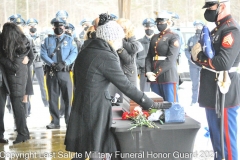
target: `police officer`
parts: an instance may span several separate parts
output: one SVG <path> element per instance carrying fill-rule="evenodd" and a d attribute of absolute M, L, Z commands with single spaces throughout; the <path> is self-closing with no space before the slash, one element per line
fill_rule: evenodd
<path fill-rule="evenodd" d="M 80 40 L 83 45 L 84 39 L 85 34 L 90 26 L 91 26 L 92 22 L 91 20 L 83 18 L 85 19 L 81 20 L 80 25 L 82 26 L 83 30 L 79 35 Z"/>
<path fill-rule="evenodd" d="M 140 90 L 144 92 L 150 92 L 150 82 L 147 82 L 147 78 L 145 75 L 145 59 L 147 56 L 150 43 L 151 39 L 154 34 L 155 22 L 152 18 L 146 18 L 148 19 L 144 19 L 142 23 L 143 26 L 145 31 L 145 36 L 142 38 L 138 40 L 142 45 L 143 46 L 143 50 L 141 52 L 137 53 L 136 58 L 136 62 L 138 73 L 140 80 Z"/>
<path fill-rule="evenodd" d="M 188 60 L 189 66 L 190 76 L 192 83 L 192 95 L 191 106 L 195 105 L 196 104 L 198 99 L 199 85 L 200 75 L 201 67 L 200 67 L 194 63 L 191 59 L 191 51 L 193 46 L 199 41 L 201 32 L 204 25 L 203 21 L 197 20 L 195 22 L 194 20 L 193 26 L 195 27 L 196 31 L 194 36 L 190 37 L 187 43 L 185 50 L 185 54 Z"/>
<path fill-rule="evenodd" d="M 13 14 L 15 15 L 11 15 L 8 19 L 8 22 L 13 22 L 16 18 L 20 18 L 22 16 L 19 14 Z"/>
<path fill-rule="evenodd" d="M 44 87 L 44 79 L 43 62 L 41 58 L 40 57 L 40 53 L 41 43 L 40 35 L 38 35 L 37 28 L 38 22 L 35 18 L 31 18 L 27 20 L 26 24 L 28 25 L 29 29 L 29 33 L 30 37 L 34 40 L 35 47 L 34 58 L 35 58 L 33 62 L 33 66 L 34 72 L 38 81 L 39 86 L 40 88 L 42 100 L 45 107 L 48 107 L 49 105 L 48 103 L 46 91 Z"/>
<path fill-rule="evenodd" d="M 32 78 L 32 74 L 33 64 L 32 66 L 34 59 L 34 52 L 36 52 L 35 45 L 33 40 L 30 36 L 25 34 L 28 39 L 30 43 L 30 47 L 31 47 L 29 54 L 27 56 L 29 57 L 28 68 L 28 76 L 26 88 L 26 92 L 23 98 L 24 106 L 26 110 L 26 117 L 30 115 L 31 109 L 30 97 L 29 96 L 34 94 L 33 89 Z M 18 17 L 12 22 L 19 26 L 23 31 L 26 24 L 25 20 L 21 17 Z"/>
<path fill-rule="evenodd" d="M 202 46 L 198 43 L 192 47 L 192 58 L 194 62 L 201 66 L 206 66 L 201 71 L 200 78 L 199 101 L 199 106 L 205 108 L 210 133 L 210 137 L 213 145 L 215 160 L 227 159 L 230 160 L 236 160 L 239 158 L 238 154 L 239 150 L 237 146 L 237 136 L 240 134 L 237 132 L 238 122 L 238 113 L 240 102 L 240 77 L 238 72 L 237 74 L 237 68 L 239 64 L 240 60 L 240 27 L 231 15 L 230 8 L 230 0 L 205 0 L 205 4 L 202 8 L 206 8 L 204 15 L 205 19 L 210 22 L 215 22 L 216 26 L 211 32 L 211 37 L 215 54 L 211 59 L 206 56 L 202 50 Z M 217 80 L 220 73 L 217 71 L 227 71 L 226 76 L 228 75 L 231 82 L 228 92 L 225 95 L 225 103 L 221 104 L 224 106 L 223 123 L 224 121 L 223 131 L 224 149 L 225 157 L 222 157 L 222 152 L 220 142 L 221 142 L 220 133 L 220 126 L 221 120 L 216 113 L 215 107 L 219 108 L 218 106 L 223 96 L 219 90 L 220 95 L 216 94 L 219 89 L 217 85 Z"/>
<path fill-rule="evenodd" d="M 179 53 L 179 36 L 170 30 L 171 24 L 171 18 L 170 14 L 165 11 L 160 12 L 155 12 L 156 16 L 157 14 L 156 23 L 157 27 L 160 32 L 159 34 L 155 34 L 152 38 L 150 44 L 148 53 L 145 64 L 146 68 L 146 75 L 149 81 L 151 81 L 151 90 L 156 93 L 163 97 L 164 101 L 174 102 L 178 102 L 178 98 L 177 94 L 178 84 L 177 62 L 177 58 Z"/>
<path fill-rule="evenodd" d="M 67 34 L 73 38 L 77 45 L 78 53 L 81 49 L 82 44 L 81 41 L 77 38 L 79 37 L 76 37 L 75 33 L 74 35 L 75 27 L 72 25 L 74 24 L 68 23 L 67 23 L 65 27 L 66 31 L 65 30 L 65 34 Z"/>
<path fill-rule="evenodd" d="M 181 71 L 181 69 L 179 65 L 180 65 L 180 58 L 182 54 L 183 56 L 185 48 L 185 44 L 182 32 L 181 32 L 179 27 L 178 29 L 175 25 L 175 22 L 179 19 L 180 19 L 179 15 L 177 13 L 171 12 L 168 11 L 168 12 L 171 16 L 172 24 L 171 29 L 174 33 L 178 34 L 179 38 L 179 40 L 180 48 L 178 57 L 177 62 L 178 66 L 179 80 L 179 85 L 180 85 L 184 82 L 181 79 L 181 77 L 179 71 Z"/>
<path fill-rule="evenodd" d="M 66 21 L 67 21 L 68 16 L 68 12 L 64 10 L 59 10 L 56 14 L 56 18 L 60 18 Z"/>
<path fill-rule="evenodd" d="M 77 54 L 77 47 L 75 42 L 72 37 L 65 34 L 65 27 L 66 23 L 63 19 L 59 18 L 54 18 L 51 22 L 55 35 L 47 37 L 44 42 L 41 46 L 41 57 L 46 64 L 47 69 L 46 74 L 47 85 L 49 96 L 49 108 L 52 119 L 50 124 L 46 126 L 48 130 L 49 129 L 59 129 L 60 127 L 59 119 L 58 100 L 59 95 L 60 91 L 61 91 L 64 102 L 65 108 L 65 122 L 67 125 L 69 118 L 69 114 L 71 105 L 72 95 L 72 85 L 68 68 L 69 64 L 70 65 L 75 61 Z"/>

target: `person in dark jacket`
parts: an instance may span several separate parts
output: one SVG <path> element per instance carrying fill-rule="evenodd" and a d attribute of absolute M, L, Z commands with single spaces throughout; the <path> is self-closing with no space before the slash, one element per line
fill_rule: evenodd
<path fill-rule="evenodd" d="M 143 48 L 140 42 L 137 41 L 135 35 L 135 28 L 131 21 L 128 19 L 121 18 L 116 21 L 123 29 L 125 35 L 122 41 L 122 48 L 118 48 L 117 52 L 120 58 L 121 67 L 124 73 L 132 84 L 136 86 L 137 86 L 137 73 L 136 58 L 136 54 L 141 51 L 143 50 Z M 119 102 L 122 102 L 128 106 L 130 106 L 130 99 L 125 95 L 120 92 L 118 88 L 112 84 L 110 86 L 110 92 L 111 96 L 115 97 L 116 93 L 118 93 L 120 95 Z"/>
<path fill-rule="evenodd" d="M 32 75 L 34 56 L 34 52 L 36 52 L 35 45 L 33 39 L 29 35 L 25 35 L 27 38 L 29 42 L 30 46 L 30 52 L 28 52 L 28 55 L 29 61 L 27 65 L 28 67 L 28 76 L 26 88 L 26 92 L 23 98 L 24 106 L 26 110 L 26 117 L 28 117 L 31 111 L 30 96 L 34 94 L 33 89 L 32 79 Z M 23 32 L 24 27 L 26 23 L 24 19 L 20 17 L 18 17 L 12 22 L 15 23 Z"/>
<path fill-rule="evenodd" d="M 0 52 L 3 56 L 0 59 L 0 61 L 8 72 L 6 72 L 7 79 L 9 86 L 10 92 L 10 96 L 16 125 L 16 129 L 18 133 L 15 141 L 13 141 L 13 144 L 24 142 L 29 139 L 29 133 L 28 128 L 26 122 L 25 112 L 23 100 L 23 96 L 25 95 L 28 75 L 28 65 L 27 67 L 28 59 L 27 55 L 30 51 L 30 44 L 28 40 L 24 34 L 18 26 L 13 23 L 5 23 L 3 27 L 2 33 L 0 39 Z"/>
<path fill-rule="evenodd" d="M 196 31 L 194 36 L 190 37 L 187 43 L 187 47 L 185 49 L 185 54 L 188 60 L 190 75 L 190 76 L 192 83 L 192 95 L 191 106 L 197 105 L 196 104 L 198 99 L 199 87 L 200 75 L 201 67 L 200 67 L 194 63 L 191 59 L 191 51 L 193 46 L 199 41 L 201 32 L 204 25 L 204 23 L 199 20 L 195 20 L 197 21 L 194 21 L 193 26 L 195 27 Z"/>
<path fill-rule="evenodd" d="M 121 91 L 144 108 L 149 109 L 150 107 L 157 108 L 159 107 L 159 103 L 155 103 L 142 92 L 137 89 L 128 79 L 121 68 L 120 59 L 116 51 L 117 50 L 122 47 L 122 38 L 124 37 L 124 33 L 120 25 L 109 19 L 110 16 L 106 14 L 101 14 L 100 17 L 99 25 L 96 31 L 97 39 L 90 39 L 84 43 L 85 47 L 80 52 L 75 62 L 74 74 L 75 90 L 75 95 L 71 112 L 67 129 L 65 140 L 66 150 L 79 153 L 83 155 L 83 157 L 75 157 L 74 159 L 84 159 L 89 157 L 84 157 L 86 152 L 89 153 L 92 151 L 99 153 L 112 153 L 116 151 L 116 146 L 114 140 L 113 134 L 110 129 L 112 124 L 112 115 L 111 98 L 108 89 L 110 82 L 120 89 Z"/>
<path fill-rule="evenodd" d="M 211 42 L 215 55 L 208 58 L 205 54 L 208 49 L 210 49 L 208 45 L 203 46 L 199 43 L 195 44 L 192 49 L 192 60 L 202 68 L 200 75 L 200 84 L 198 101 L 200 107 L 204 107 L 209 128 L 211 141 L 213 145 L 214 160 L 221 160 L 226 158 L 228 160 L 237 160 L 239 151 L 237 141 L 239 137 L 238 127 L 239 125 L 238 116 L 240 105 L 240 76 L 237 71 L 240 61 L 240 27 L 231 15 L 230 8 L 230 0 L 205 0 L 205 4 L 202 8 L 206 8 L 204 15 L 205 19 L 210 22 L 215 22 L 216 26 L 210 33 Z M 223 78 L 219 78 L 222 72 L 225 71 L 226 75 L 231 81 L 228 91 L 223 94 L 221 92 L 226 88 L 228 88 Z M 221 141 L 223 140 L 224 145 L 223 146 L 224 150 L 221 149 Z M 223 114 L 219 113 L 219 108 L 223 108 Z M 223 138 L 221 138 L 221 128 L 223 129 Z M 224 82 L 220 85 L 216 84 L 222 81 Z M 223 115 L 223 117 L 219 118 L 219 114 Z M 223 121 L 223 126 L 221 127 L 221 121 Z M 225 153 L 225 157 L 221 156 Z M 225 87 L 222 89 L 222 85 Z M 200 49 L 203 47 L 204 50 Z"/>
<path fill-rule="evenodd" d="M 5 72 L 4 66 L 0 63 L 0 143 L 8 143 L 8 139 L 5 139 L 4 136 L 5 129 L 4 124 L 4 118 L 5 106 L 6 100 L 7 94 L 8 96 L 10 92 L 8 84 L 7 79 Z M 2 55 L 2 54 L 1 52 L 0 55 L 0 59 Z"/>
<path fill-rule="evenodd" d="M 142 51 L 137 53 L 136 58 L 136 62 L 138 73 L 140 80 L 140 90 L 146 92 L 150 92 L 150 82 L 147 82 L 147 78 L 145 74 L 145 59 L 147 56 L 150 43 L 151 39 L 154 34 L 155 21 L 153 19 L 149 18 L 148 18 L 144 20 L 142 24 L 144 27 L 145 33 L 144 37 L 138 40 L 142 45 L 143 46 L 143 50 Z"/>
<path fill-rule="evenodd" d="M 178 88 L 179 76 L 177 70 L 177 60 L 179 52 L 179 36 L 175 33 L 171 31 L 170 27 L 172 26 L 171 15 L 165 11 L 160 12 L 155 12 L 157 16 L 156 20 L 156 24 L 158 29 L 160 33 L 153 36 L 150 43 L 148 54 L 146 58 L 145 64 L 146 70 L 146 75 L 151 83 L 151 90 L 161 96 L 165 100 L 171 102 L 178 102 L 178 96 L 177 92 Z"/>

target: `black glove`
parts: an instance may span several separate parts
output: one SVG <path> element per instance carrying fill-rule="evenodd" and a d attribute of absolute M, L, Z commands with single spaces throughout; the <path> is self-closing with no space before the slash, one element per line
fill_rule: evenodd
<path fill-rule="evenodd" d="M 151 108 L 154 109 L 169 109 L 172 105 L 172 103 L 170 102 L 165 101 L 163 102 L 154 102 Z"/>
<path fill-rule="evenodd" d="M 58 62 L 60 63 L 56 63 L 55 68 L 56 71 L 62 71 L 65 66 L 65 63 L 63 62 Z"/>

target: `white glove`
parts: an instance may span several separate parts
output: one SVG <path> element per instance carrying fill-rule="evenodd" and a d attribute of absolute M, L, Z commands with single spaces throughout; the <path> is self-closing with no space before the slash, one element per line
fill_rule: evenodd
<path fill-rule="evenodd" d="M 192 48 L 191 53 L 193 60 L 196 61 L 198 60 L 197 55 L 200 54 L 198 53 L 202 51 L 202 48 L 200 43 L 196 43 Z"/>
<path fill-rule="evenodd" d="M 146 75 L 149 81 L 156 81 L 156 74 L 152 72 L 147 72 Z"/>

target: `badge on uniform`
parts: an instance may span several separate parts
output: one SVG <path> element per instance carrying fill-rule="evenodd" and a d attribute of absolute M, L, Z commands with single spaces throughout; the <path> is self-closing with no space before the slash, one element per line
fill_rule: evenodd
<path fill-rule="evenodd" d="M 222 43 L 222 46 L 226 48 L 230 48 L 233 44 L 234 43 L 234 39 L 232 35 L 232 33 L 227 34 L 229 35 L 224 36 Z"/>
<path fill-rule="evenodd" d="M 68 42 L 66 41 L 64 41 L 63 44 L 65 46 L 67 46 Z"/>
<path fill-rule="evenodd" d="M 72 44 L 72 45 L 76 47 L 77 46 L 75 41 L 73 39 Z"/>

